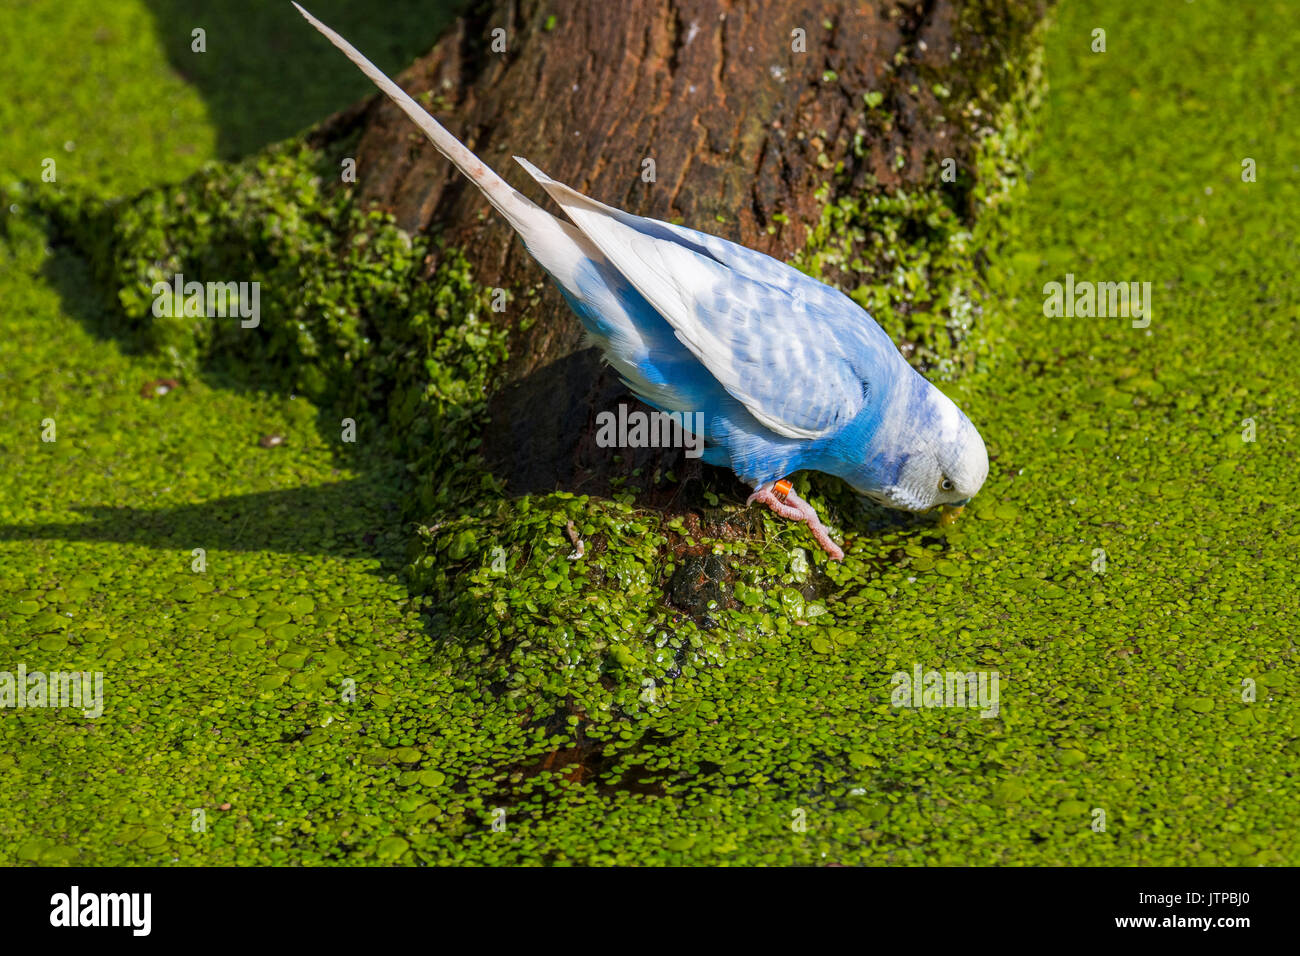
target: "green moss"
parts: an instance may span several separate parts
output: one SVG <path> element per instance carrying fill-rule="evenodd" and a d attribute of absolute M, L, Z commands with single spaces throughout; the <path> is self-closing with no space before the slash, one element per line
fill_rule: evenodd
<path fill-rule="evenodd" d="M 201 371 L 235 384 L 297 392 L 362 428 L 391 436 L 391 447 L 423 477 L 420 500 L 427 511 L 447 496 L 446 486 L 436 487 L 431 478 L 448 464 L 472 458 L 491 371 L 505 356 L 504 333 L 483 318 L 482 296 L 461 253 L 400 231 L 384 213 L 358 211 L 347 190 L 330 185 L 338 160 L 298 144 L 284 144 L 235 165 L 213 164 L 181 183 L 109 203 L 75 190 L 32 196 L 92 264 L 98 284 L 109 292 L 104 327 L 142 350 L 167 356 L 169 374 L 183 376 Z M 189 315 L 170 292 L 176 274 L 189 281 L 257 283 L 259 291 L 259 324 L 249 329 L 239 316 Z M 155 305 L 160 296 L 168 301 L 160 316 Z M 439 263 L 429 276 L 428 263 L 436 257 Z"/>

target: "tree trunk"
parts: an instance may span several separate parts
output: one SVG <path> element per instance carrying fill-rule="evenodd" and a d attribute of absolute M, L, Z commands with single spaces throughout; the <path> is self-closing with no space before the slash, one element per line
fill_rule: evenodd
<path fill-rule="evenodd" d="M 555 208 L 510 157 L 524 155 L 554 178 L 613 206 L 720 235 L 785 260 L 803 246 L 827 199 L 846 189 L 891 191 L 933 180 L 942 157 L 968 168 L 980 119 L 954 106 L 981 101 L 977 83 L 995 70 L 1042 13 L 1039 0 L 748 0 L 576 0 L 560 5 L 532 0 L 495 0 L 478 5 L 397 81 L 490 165 L 545 208 Z M 392 212 L 408 231 L 437 228 L 469 257 L 478 282 L 509 291 L 510 354 L 485 439 L 485 451 L 515 492 L 549 490 L 605 491 L 608 454 L 594 452 L 589 434 L 595 413 L 627 393 L 590 350 L 580 350 L 581 325 L 505 223 L 395 106 L 378 95 L 332 124 L 337 133 L 363 128 L 356 151 L 360 197 Z M 648 452 L 616 468 L 672 467 L 672 458 Z M 890 116 L 884 128 L 865 119 L 871 107 Z"/>

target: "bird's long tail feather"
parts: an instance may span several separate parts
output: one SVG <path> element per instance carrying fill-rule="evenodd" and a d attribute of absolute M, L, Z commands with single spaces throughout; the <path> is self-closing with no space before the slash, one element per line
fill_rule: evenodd
<path fill-rule="evenodd" d="M 340 35 L 318 20 L 295 1 L 295 6 L 304 18 L 350 59 L 367 77 L 414 121 L 439 151 L 445 156 L 480 189 L 488 200 L 527 241 L 540 216 L 553 221 L 550 215 L 512 187 L 442 126 L 411 97 Z"/>

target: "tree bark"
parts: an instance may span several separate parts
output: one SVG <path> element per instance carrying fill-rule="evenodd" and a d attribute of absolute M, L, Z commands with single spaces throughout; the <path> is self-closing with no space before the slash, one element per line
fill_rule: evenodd
<path fill-rule="evenodd" d="M 532 0 L 493 0 L 475 6 L 433 50 L 396 79 L 486 162 L 544 207 L 555 209 L 510 157 L 524 155 L 554 178 L 615 207 L 718 234 L 784 260 L 802 248 L 830 190 L 907 189 L 932 178 L 940 157 L 968 166 L 979 121 L 952 108 L 955 103 L 979 102 L 978 84 L 1043 12 L 1039 0 L 747 0 L 574 0 L 560 5 Z M 581 325 L 502 219 L 392 104 L 378 95 L 346 118 L 345 127 L 360 123 L 357 188 L 363 201 L 385 208 L 409 231 L 436 229 L 469 256 L 478 282 L 509 291 L 510 358 L 494 402 L 484 448 L 516 493 L 569 485 L 575 491 L 605 491 L 608 455 L 593 452 L 589 431 L 595 414 L 627 393 L 589 351 L 580 351 Z M 672 458 L 650 453 L 622 462 L 618 469 L 671 466 Z M 892 118 L 885 129 L 867 122 L 867 95 Z"/>

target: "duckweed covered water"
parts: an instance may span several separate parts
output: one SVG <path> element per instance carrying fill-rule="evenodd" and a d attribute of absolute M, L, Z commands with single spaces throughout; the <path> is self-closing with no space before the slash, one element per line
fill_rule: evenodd
<path fill-rule="evenodd" d="M 144 399 L 140 386 L 175 373 L 176 353 L 123 354 L 116 339 L 96 338 L 103 276 L 65 246 L 51 253 L 39 218 L 10 215 L 2 245 L 7 334 L 0 341 L 0 649 L 3 668 L 104 670 L 105 715 L 93 721 L 67 710 L 0 711 L 0 860 L 42 863 L 868 863 L 1297 863 L 1300 854 L 1289 796 L 1300 761 L 1293 542 L 1297 380 L 1288 360 L 1299 320 L 1293 211 L 1300 206 L 1292 73 L 1300 41 L 1277 31 L 1286 5 L 1199 4 L 1138 11 L 1110 2 L 1063 6 L 1047 39 L 1048 96 L 1028 188 L 983 225 L 977 241 L 992 250 L 971 370 L 951 388 L 990 442 L 990 481 L 954 527 L 858 508 L 832 481 L 796 482 L 833 519 L 849 556 L 828 564 L 801 529 L 758 515 L 757 532 L 720 543 L 697 524 L 582 495 L 503 498 L 487 476 L 475 500 L 435 500 L 383 446 L 342 447 L 333 410 L 187 367 L 176 390 Z M 1043 284 L 1069 274 L 1096 281 L 1152 281 L 1153 320 L 1043 318 Z M 998 672 L 999 711 L 892 706 L 891 675 L 913 669 Z M 404 525 L 415 492 L 428 523 Z M 1241 182 L 1242 158 L 1257 160 L 1258 182 Z M 1107 53 L 1090 51 L 1095 27 L 1107 29 Z M 56 420 L 58 441 L 40 441 L 43 419 Z M 574 561 L 570 522 L 586 548 Z"/>

